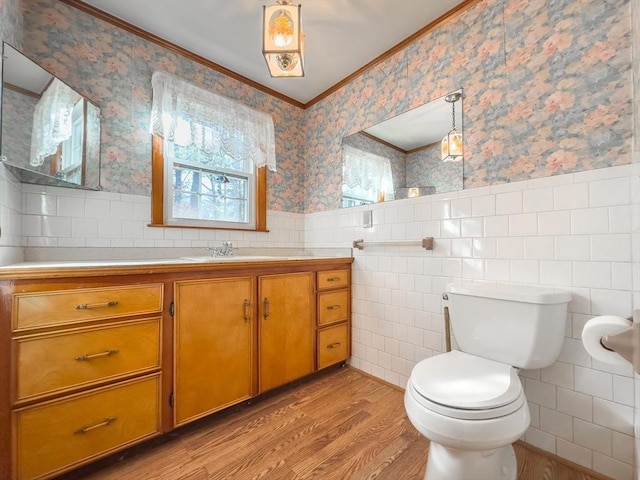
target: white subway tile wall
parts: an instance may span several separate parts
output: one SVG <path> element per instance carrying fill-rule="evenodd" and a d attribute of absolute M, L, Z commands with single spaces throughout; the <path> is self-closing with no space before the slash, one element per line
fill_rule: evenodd
<path fill-rule="evenodd" d="M 22 216 L 17 215 L 19 224 L 18 245 L 25 247 L 80 247 L 121 248 L 200 248 L 218 246 L 221 241 L 231 240 L 236 248 L 256 248 L 277 247 L 302 249 L 304 245 L 304 215 L 292 213 L 273 211 L 267 211 L 269 232 L 206 230 L 202 229 L 149 227 L 150 217 L 150 198 L 145 196 L 67 189 L 24 184 L 20 201 L 24 208 Z"/>
<path fill-rule="evenodd" d="M 638 221 L 633 224 L 632 208 L 636 208 L 637 188 L 632 188 L 634 165 L 618 167 L 398 201 L 391 203 L 304 215 L 273 211 L 268 212 L 269 233 L 148 227 L 150 207 L 149 197 L 20 184 L 0 166 L 0 265 L 22 260 L 22 247 L 197 248 L 217 245 L 229 239 L 238 247 L 344 248 L 360 237 L 370 241 L 417 240 L 425 236 L 435 237 L 435 248 L 431 253 L 418 247 L 366 247 L 362 252 L 354 249 L 353 292 L 353 366 L 403 388 L 415 363 L 445 350 L 442 295 L 447 282 L 458 279 L 550 285 L 572 292 L 565 342 L 557 363 L 544 369 L 520 372 L 533 420 L 524 441 L 616 479 L 633 478 L 633 407 L 636 396 L 631 368 L 612 367 L 592 360 L 584 349 L 580 337 L 583 326 L 593 316 L 607 313 L 631 317 L 635 284 L 640 284 L 632 253 L 637 251 Z M 374 228 L 362 228 L 362 209 L 372 209 Z"/>
<path fill-rule="evenodd" d="M 21 220 L 22 206 L 21 185 L 13 175 L 0 163 L 0 265 L 18 262 L 23 260 L 22 237 L 22 224 Z"/>
<path fill-rule="evenodd" d="M 354 251 L 353 300 L 353 355 L 351 365 L 403 388 L 414 365 L 421 360 L 444 351 L 443 304 L 441 296 L 448 281 L 464 279 L 546 285 L 565 289 L 572 293 L 564 345 L 556 364 L 540 370 L 520 372 L 533 417 L 524 441 L 616 479 L 633 479 L 633 429 L 634 379 L 631 367 L 612 367 L 593 360 L 583 347 L 580 337 L 584 323 L 595 315 L 612 314 L 628 317 L 632 316 L 633 292 L 632 239 L 637 237 L 638 225 L 631 222 L 633 164 L 617 167 L 450 193 L 336 211 L 308 214 L 305 218 L 305 248 L 344 247 L 360 237 L 370 241 L 417 240 L 427 235 L 436 238 L 433 252 L 417 247 L 370 246 Z M 373 228 L 364 229 L 360 223 L 362 208 L 373 210 Z"/>

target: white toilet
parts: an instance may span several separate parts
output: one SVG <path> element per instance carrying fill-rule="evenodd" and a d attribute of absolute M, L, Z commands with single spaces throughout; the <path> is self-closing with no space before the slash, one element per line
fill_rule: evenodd
<path fill-rule="evenodd" d="M 418 431 L 430 440 L 425 480 L 515 480 L 517 472 L 515 453 L 511 444 L 523 435 L 530 423 L 529 409 L 517 372 L 517 368 L 534 369 L 548 366 L 556 360 L 563 343 L 568 303 L 572 297 L 569 292 L 541 288 L 501 284 L 462 283 L 446 285 L 452 333 L 460 349 L 425 359 L 413 368 L 404 397 L 405 408 L 409 419 Z"/>

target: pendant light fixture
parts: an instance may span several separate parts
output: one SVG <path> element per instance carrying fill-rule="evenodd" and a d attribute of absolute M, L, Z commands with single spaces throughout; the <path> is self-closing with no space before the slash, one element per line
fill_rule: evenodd
<path fill-rule="evenodd" d="M 304 35 L 301 24 L 301 5 L 293 5 L 290 0 L 279 0 L 275 5 L 263 6 L 263 52 L 271 77 L 304 77 Z"/>
<path fill-rule="evenodd" d="M 457 131 L 455 121 L 455 103 L 461 98 L 462 94 L 459 92 L 454 92 L 449 94 L 445 97 L 445 101 L 451 103 L 452 107 L 452 130 L 441 140 L 441 157 L 442 161 L 446 162 L 461 161 L 463 158 L 463 139 L 462 134 Z"/>

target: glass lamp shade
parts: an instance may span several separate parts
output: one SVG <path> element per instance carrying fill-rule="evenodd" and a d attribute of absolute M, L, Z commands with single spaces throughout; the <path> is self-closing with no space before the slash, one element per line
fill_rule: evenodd
<path fill-rule="evenodd" d="M 461 161 L 463 158 L 463 141 L 462 134 L 457 131 L 455 127 L 441 140 L 441 157 L 442 161 L 446 162 Z"/>
<path fill-rule="evenodd" d="M 292 5 L 283 3 L 263 7 L 263 52 L 271 77 L 304 77 L 304 34 L 301 27 L 300 16 L 301 5 Z"/>

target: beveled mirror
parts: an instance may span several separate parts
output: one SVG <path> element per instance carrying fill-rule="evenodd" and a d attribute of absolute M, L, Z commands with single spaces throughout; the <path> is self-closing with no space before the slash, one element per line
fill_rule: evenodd
<path fill-rule="evenodd" d="M 100 110 L 98 106 L 58 79 L 8 44 L 4 42 L 2 69 L 2 104 L 1 161 L 21 182 L 93 190 L 100 190 Z"/>
<path fill-rule="evenodd" d="M 342 208 L 463 189 L 463 160 L 461 155 L 451 161 L 451 156 L 444 161 L 443 142 L 454 128 L 462 140 L 462 89 L 445 96 L 343 138 L 342 143 L 343 177 L 343 195 Z"/>

